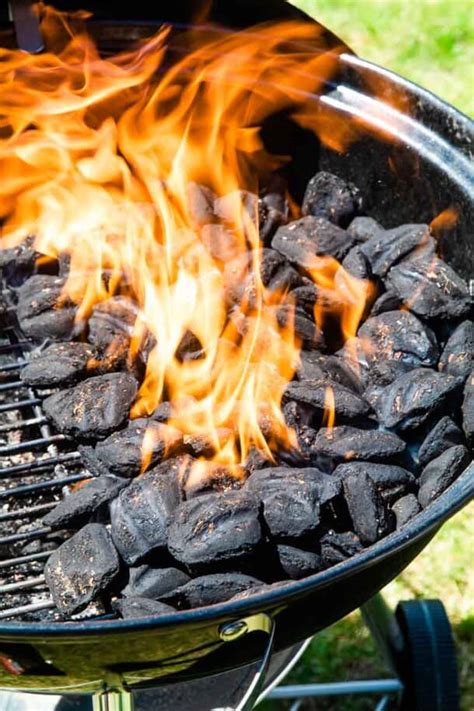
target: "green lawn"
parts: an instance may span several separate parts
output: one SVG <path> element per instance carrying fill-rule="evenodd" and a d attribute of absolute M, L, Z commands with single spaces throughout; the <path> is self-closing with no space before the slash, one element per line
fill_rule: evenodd
<path fill-rule="evenodd" d="M 390 68 L 430 89 L 470 115 L 474 115 L 474 0 L 294 0 L 294 4 L 311 14 L 341 37 L 359 55 Z M 446 607 L 454 628 L 463 696 L 462 705 L 463 711 L 474 709 L 474 570 L 473 566 L 474 538 L 474 504 L 448 522 L 435 539 L 406 571 L 385 589 L 386 599 L 394 606 L 398 600 L 416 597 L 441 597 Z M 356 612 L 318 635 L 294 672 L 286 679 L 286 683 L 344 680 L 348 678 L 368 678 L 385 672 L 373 642 Z M 308 703 L 304 709 L 340 711 L 361 711 L 375 708 L 374 700 L 352 698 L 341 701 L 321 701 Z M 281 711 L 289 708 L 290 704 L 268 702 L 261 705 L 262 711 Z"/>

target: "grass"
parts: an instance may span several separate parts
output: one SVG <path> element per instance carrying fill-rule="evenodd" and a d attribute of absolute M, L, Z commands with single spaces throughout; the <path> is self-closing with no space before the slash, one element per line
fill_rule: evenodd
<path fill-rule="evenodd" d="M 428 88 L 469 115 L 474 115 L 474 5 L 471 0 L 331 0 L 294 0 L 294 4 L 315 17 L 344 40 L 359 55 L 387 67 Z M 474 503 L 447 523 L 423 553 L 394 581 L 384 591 L 387 600 L 394 607 L 399 600 L 417 597 L 441 598 L 446 606 L 455 635 L 462 692 L 462 710 L 467 711 L 474 708 L 474 571 L 473 567 L 474 535 Z M 290 674 L 285 683 L 308 683 L 372 677 L 384 674 L 385 670 L 372 639 L 362 622 L 358 611 L 318 634 L 295 670 Z M 373 699 L 352 697 L 341 700 L 308 701 L 304 708 L 316 711 L 363 711 L 376 707 Z M 291 705 L 284 702 L 264 702 L 260 711 L 282 711 Z"/>

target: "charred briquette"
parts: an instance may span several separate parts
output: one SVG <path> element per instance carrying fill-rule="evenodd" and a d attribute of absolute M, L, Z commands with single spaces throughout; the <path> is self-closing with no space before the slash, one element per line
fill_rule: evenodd
<path fill-rule="evenodd" d="M 379 235 L 380 232 L 384 232 L 384 229 L 377 221 L 370 217 L 364 216 L 358 216 L 353 219 L 347 229 L 347 232 L 359 243 L 363 243 Z"/>
<path fill-rule="evenodd" d="M 258 201 L 258 212 L 259 234 L 260 239 L 264 244 L 268 244 L 278 228 L 282 225 L 286 224 L 289 210 L 286 202 L 283 197 L 274 193 L 262 196 Z"/>
<path fill-rule="evenodd" d="M 214 214 L 222 220 L 238 227 L 245 226 L 245 222 L 248 220 L 257 227 L 258 213 L 258 195 L 245 190 L 236 190 L 216 199 L 214 203 Z"/>
<path fill-rule="evenodd" d="M 250 251 L 228 262 L 224 269 L 224 278 L 226 287 L 226 300 L 229 305 L 244 303 L 250 307 L 256 306 L 257 286 L 254 274 L 254 265 L 259 262 L 260 268 L 260 275 L 262 283 L 267 289 L 272 290 L 280 289 L 282 291 L 293 288 L 302 282 L 298 272 L 289 266 L 283 256 L 271 248 L 265 248 L 258 252 Z"/>
<path fill-rule="evenodd" d="M 341 532 L 337 532 L 333 530 L 329 530 L 320 540 L 321 556 L 325 567 L 329 567 L 337 564 L 355 555 L 361 551 L 363 547 L 359 538 L 356 534 L 351 531 Z"/>
<path fill-rule="evenodd" d="M 361 384 L 358 375 L 343 358 L 333 355 L 324 355 L 320 353 L 312 351 L 300 351 L 300 364 L 297 370 L 297 376 L 299 381 L 317 381 L 329 378 L 331 382 L 335 382 L 357 393 L 361 388 Z"/>
<path fill-rule="evenodd" d="M 166 550 L 168 524 L 181 498 L 178 478 L 176 469 L 173 465 L 173 459 L 169 465 L 167 461 L 133 481 L 112 503 L 110 509 L 112 526 L 111 531 L 113 540 L 122 557 L 128 565 L 133 565 L 153 551 L 162 551 Z"/>
<path fill-rule="evenodd" d="M 59 432 L 81 439 L 101 439 L 118 429 L 126 421 L 131 406 L 136 397 L 138 385 L 134 377 L 126 373 L 114 373 L 91 378 L 67 390 L 63 390 L 50 396 L 44 400 L 43 405 L 46 416 L 51 420 Z"/>
<path fill-rule="evenodd" d="M 423 509 L 449 487 L 471 462 L 471 458 L 467 449 L 462 445 L 458 445 L 450 448 L 434 459 L 429 462 L 423 470 L 419 479 L 419 484 L 418 499 Z"/>
<path fill-rule="evenodd" d="M 423 467 L 450 447 L 463 443 L 463 435 L 460 429 L 450 417 L 445 416 L 440 419 L 428 433 L 422 443 L 418 452 L 419 465 Z"/>
<path fill-rule="evenodd" d="M 94 373 L 97 369 L 99 354 L 96 348 L 88 344 L 76 342 L 64 342 L 62 343 L 54 343 L 43 350 L 32 354 L 28 363 L 23 369 L 20 374 L 21 379 L 29 385 L 40 388 L 45 387 L 60 387 L 72 384 Z"/>
<path fill-rule="evenodd" d="M 219 603 L 227 600 L 236 595 L 248 590 L 256 589 L 263 585 L 262 581 L 246 574 L 228 572 L 200 576 L 190 580 L 180 587 L 161 596 L 162 600 L 179 608 L 195 608 Z"/>
<path fill-rule="evenodd" d="M 199 359 L 203 357 L 204 353 L 202 345 L 196 335 L 189 330 L 186 330 L 179 344 L 175 353 L 177 360 L 181 362 Z"/>
<path fill-rule="evenodd" d="M 335 285 L 340 288 L 344 288 L 344 282 L 345 272 L 361 280 L 372 279 L 372 271 L 370 263 L 359 245 L 355 245 L 346 255 L 342 262 L 342 270 L 337 270 L 335 277 Z"/>
<path fill-rule="evenodd" d="M 334 402 L 336 418 L 340 422 L 349 422 L 367 415 L 370 409 L 368 403 L 352 391 L 335 382 L 322 380 L 318 381 L 291 382 L 287 387 L 284 396 L 285 401 L 293 400 L 299 403 L 303 403 L 310 407 L 316 416 L 322 416 L 325 411 L 327 403 L 327 389 L 331 389 Z"/>
<path fill-rule="evenodd" d="M 11 286 L 17 286 L 24 282 L 32 273 L 35 269 L 38 258 L 42 256 L 34 248 L 34 237 L 30 236 L 15 247 L 7 249 L 0 249 L 0 271 L 4 280 Z"/>
<path fill-rule="evenodd" d="M 199 227 L 209 224 L 215 221 L 216 217 L 214 211 L 214 201 L 217 199 L 215 193 L 209 188 L 201 184 L 190 182 L 187 186 L 187 194 L 189 214 L 193 223 Z"/>
<path fill-rule="evenodd" d="M 435 256 L 435 240 L 431 237 L 428 225 L 422 224 L 406 224 L 392 229 L 380 232 L 362 244 L 360 250 L 366 257 L 371 265 L 373 275 L 384 278 L 392 266 L 417 249 L 423 249 L 425 256 L 427 248 L 431 255 Z"/>
<path fill-rule="evenodd" d="M 127 597 L 116 600 L 113 604 L 114 609 L 119 613 L 122 618 L 127 619 L 133 619 L 144 618 L 168 614 L 175 613 L 175 608 L 167 604 L 147 598 L 137 597 Z"/>
<path fill-rule="evenodd" d="M 343 487 L 346 501 L 355 532 L 363 544 L 370 545 L 391 531 L 391 521 L 381 496 L 371 477 L 365 471 L 358 471 L 354 473 L 349 473 L 343 477 Z M 347 464 L 342 466 L 355 466 Z"/>
<path fill-rule="evenodd" d="M 216 452 L 233 434 L 232 430 L 225 428 L 216 429 L 215 436 L 206 434 L 192 435 L 183 435 L 183 448 L 186 453 L 196 458 L 202 457 L 207 458 L 211 458 Z"/>
<path fill-rule="evenodd" d="M 305 347 L 311 349 L 325 349 L 325 343 L 323 334 L 314 321 L 303 312 L 298 309 L 294 309 L 292 305 L 283 305 L 277 309 L 277 318 L 279 326 L 283 328 L 288 325 L 290 319 L 292 319 L 294 331 L 296 335 L 302 342 Z"/>
<path fill-rule="evenodd" d="M 218 566 L 224 564 L 228 565 L 243 561 L 254 554 L 263 541 L 263 536 L 259 519 L 259 503 L 256 497 L 248 492 L 243 490 L 201 496 L 181 504 L 174 512 L 168 530 L 168 547 L 171 554 L 181 563 L 193 570 Z"/>
<path fill-rule="evenodd" d="M 406 450 L 406 443 L 396 434 L 373 429 L 365 430 L 347 426 L 337 426 L 330 429 L 321 427 L 314 440 L 312 446 L 314 452 L 325 456 L 337 462 L 356 460 L 372 462 L 383 462 L 396 459 Z"/>
<path fill-rule="evenodd" d="M 288 540 L 297 539 L 316 530 L 320 523 L 320 487 L 309 478 L 298 474 L 297 470 L 280 469 L 273 479 L 270 474 L 276 470 L 261 470 L 254 473 L 247 482 L 246 488 L 259 498 L 263 505 L 263 517 L 271 538 L 278 540 Z"/>
<path fill-rule="evenodd" d="M 134 330 L 134 326 L 138 316 L 139 310 L 137 304 L 127 297 L 121 296 L 115 296 L 105 301 L 101 302 L 94 306 L 88 323 L 89 329 L 89 341 L 100 348 L 105 349 L 113 345 L 119 348 L 119 344 L 128 345 L 129 340 Z"/>
<path fill-rule="evenodd" d="M 213 259 L 225 263 L 236 258 L 241 251 L 240 241 L 236 233 L 220 224 L 208 224 L 201 228 L 201 239 L 203 244 Z"/>
<path fill-rule="evenodd" d="M 243 486 L 246 478 L 246 473 L 244 467 L 235 466 L 231 469 L 222 464 L 211 462 L 206 462 L 206 467 L 205 471 L 189 466 L 182 478 L 182 486 L 186 500 L 199 496 L 204 495 L 214 492 L 224 492 L 239 489 Z"/>
<path fill-rule="evenodd" d="M 42 341 L 48 338 L 55 340 L 67 340 L 80 331 L 80 326 L 75 323 L 77 307 L 64 293 L 66 280 L 60 277 L 45 275 L 36 275 L 27 280 L 17 291 L 18 296 L 17 315 L 20 326 L 25 336 L 37 341 Z"/>
<path fill-rule="evenodd" d="M 173 567 L 152 567 L 148 565 L 144 565 L 130 569 L 130 575 L 128 584 L 122 591 L 122 595 L 126 597 L 137 597 L 157 599 L 173 591 L 188 582 L 191 578 L 185 572 Z"/>
<path fill-rule="evenodd" d="M 128 481 L 114 476 L 107 475 L 94 478 L 76 489 L 60 501 L 58 505 L 43 518 L 43 524 L 57 529 L 77 526 L 87 521 L 105 504 L 113 500 L 128 483 Z"/>
<path fill-rule="evenodd" d="M 306 189 L 302 205 L 302 214 L 325 218 L 334 224 L 346 227 L 360 209 L 362 204 L 362 198 L 358 189 L 352 184 L 345 181 L 333 174 L 321 171 L 310 180 Z"/>
<path fill-rule="evenodd" d="M 150 419 L 165 424 L 171 418 L 173 414 L 173 410 L 171 402 L 162 402 L 154 411 L 150 416 Z"/>
<path fill-rule="evenodd" d="M 443 374 L 423 368 L 417 368 L 402 375 L 391 384 L 381 389 L 373 403 L 379 422 L 388 428 L 395 428 L 401 431 L 415 429 L 426 422 L 428 418 L 443 409 L 447 403 L 452 409 L 458 400 L 462 386 L 462 380 L 453 376 Z"/>
<path fill-rule="evenodd" d="M 367 384 L 367 387 L 374 386 L 385 386 L 389 385 L 402 375 L 412 370 L 413 366 L 401 360 L 382 360 L 373 362 L 368 370 L 364 370 L 364 378 Z M 367 398 L 366 390 L 363 395 Z"/>
<path fill-rule="evenodd" d="M 400 297 L 395 293 L 391 291 L 384 291 L 374 302 L 370 312 L 370 316 L 377 316 L 388 311 L 393 311 L 399 309 L 401 305 Z"/>
<path fill-rule="evenodd" d="M 307 216 L 279 228 L 272 240 L 272 247 L 285 257 L 291 263 L 303 269 L 310 269 L 318 266 L 318 256 L 331 256 L 341 262 L 355 243 L 354 239 L 344 230 L 331 223 L 325 219 L 312 216 Z"/>
<path fill-rule="evenodd" d="M 415 481 L 414 475 L 402 467 L 390 464 L 384 464 L 369 462 L 351 462 L 344 464 L 340 464 L 336 469 L 333 476 L 339 476 L 343 482 L 349 476 L 361 477 L 367 475 L 372 481 L 385 504 L 390 504 L 398 498 L 406 494 L 414 487 Z"/>
<path fill-rule="evenodd" d="M 428 258 L 420 256 L 393 267 L 387 275 L 386 280 L 386 288 L 397 294 L 413 313 L 423 318 L 432 319 L 438 318 L 442 319 L 459 318 L 467 315 L 471 308 L 469 293 L 466 283 L 449 265 L 436 257 Z"/>
<path fill-rule="evenodd" d="M 463 429 L 469 446 L 474 449 L 474 369 L 466 380 L 466 384 L 464 390 L 464 395 L 462 407 Z"/>
<path fill-rule="evenodd" d="M 95 446 L 94 457 L 99 460 L 99 466 L 102 471 L 105 467 L 110 473 L 123 477 L 133 477 L 152 467 L 157 464 L 166 456 L 172 456 L 181 447 L 183 440 L 182 433 L 173 427 L 143 418 L 130 421 L 126 428 L 114 433 Z M 86 455 L 86 459 L 92 463 L 91 457 Z"/>
<path fill-rule="evenodd" d="M 396 529 L 398 530 L 403 526 L 421 510 L 421 508 L 417 498 L 414 494 L 408 494 L 398 499 L 391 507 L 396 519 Z"/>
<path fill-rule="evenodd" d="M 358 330 L 358 334 L 365 357 L 369 363 L 378 362 L 382 360 L 398 360 L 413 366 L 434 366 L 437 362 L 439 354 L 436 338 L 432 330 L 427 327 L 415 316 L 407 311 L 390 311 L 367 319 Z"/>
<path fill-rule="evenodd" d="M 463 321 L 454 331 L 446 343 L 440 358 L 438 366 L 439 370 L 448 374 L 464 378 L 467 378 L 474 365 L 474 323 L 471 321 Z"/>
<path fill-rule="evenodd" d="M 281 544 L 277 546 L 277 553 L 279 562 L 285 574 L 291 579 L 298 580 L 322 570 L 325 566 L 321 555 L 313 551 L 305 550 L 292 546 Z"/>
<path fill-rule="evenodd" d="M 86 525 L 51 554 L 45 566 L 45 578 L 55 603 L 62 614 L 70 615 L 80 611 L 107 589 L 114 580 L 118 574 L 120 565 L 119 558 L 110 535 L 105 526 L 98 524 L 92 523 Z"/>
<path fill-rule="evenodd" d="M 267 468 L 272 465 L 272 461 L 268 457 L 267 453 L 261 451 L 256 448 L 252 447 L 249 451 L 245 464 L 245 470 L 247 476 L 251 475 L 255 471 Z"/>

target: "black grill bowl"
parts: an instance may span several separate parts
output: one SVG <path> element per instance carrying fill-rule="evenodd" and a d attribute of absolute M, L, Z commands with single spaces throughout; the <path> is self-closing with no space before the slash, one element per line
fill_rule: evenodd
<path fill-rule="evenodd" d="M 264 639 L 259 633 L 249 634 L 233 642 L 223 642 L 219 632 L 221 625 L 261 612 L 269 613 L 276 621 L 275 652 L 296 644 L 360 606 L 401 572 L 417 556 L 445 522 L 472 499 L 474 492 L 474 469 L 473 465 L 437 500 L 405 526 L 358 555 L 326 571 L 248 598 L 166 616 L 131 621 L 107 620 L 64 623 L 0 622 L 0 681 L 0 688 L 55 692 L 93 692 L 107 683 L 115 687 L 119 679 L 131 688 L 206 676 L 248 664 L 261 656 Z M 340 56 L 340 72 L 322 97 L 308 97 L 315 111 L 324 110 L 347 118 L 358 117 L 358 138 L 342 156 L 310 140 L 305 132 L 289 131 L 283 120 L 275 130 L 281 132 L 294 159 L 289 176 L 297 196 L 300 184 L 319 169 L 326 169 L 354 181 L 367 197 L 367 212 L 387 227 L 404 222 L 429 222 L 447 207 L 455 207 L 460 217 L 454 227 L 439 236 L 445 258 L 468 279 L 473 278 L 474 173 L 471 161 L 474 148 L 474 129 L 468 118 L 423 89 L 348 52 Z M 130 25 L 106 25 L 97 25 L 98 34 L 114 38 L 132 29 Z M 15 675 L 7 659 L 15 660 L 24 671 Z M 378 99 L 371 94 L 376 79 Z"/>

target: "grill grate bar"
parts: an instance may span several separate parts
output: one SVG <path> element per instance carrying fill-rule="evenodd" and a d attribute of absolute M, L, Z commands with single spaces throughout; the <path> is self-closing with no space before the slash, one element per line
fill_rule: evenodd
<path fill-rule="evenodd" d="M 0 619 L 7 619 L 13 617 L 17 617 L 26 614 L 55 608 L 55 603 L 50 599 L 43 600 L 44 601 L 2 610 L 0 612 Z"/>
<path fill-rule="evenodd" d="M 43 417 L 38 417 L 22 420 L 16 420 L 10 423 L 0 425 L 0 433 L 5 433 L 23 429 L 40 425 L 48 423 L 46 419 L 43 415 Z"/>
<path fill-rule="evenodd" d="M 1 374 L 13 372 L 17 370 L 21 370 L 27 363 L 26 359 L 17 361 L 18 362 L 2 365 L 0 376 Z"/>
<path fill-rule="evenodd" d="M 24 351 L 28 351 L 30 348 L 30 344 L 26 341 L 19 341 L 8 344 L 2 345 L 0 347 L 0 355 L 7 355 L 14 352 L 18 350 L 22 352 L 22 356 Z M 4 329 L 5 331 L 8 329 Z"/>
<path fill-rule="evenodd" d="M 42 527 L 31 531 L 23 532 L 0 537 L 0 546 L 18 542 L 21 541 L 30 541 L 38 539 L 43 537 L 51 533 L 51 529 L 48 527 Z"/>
<path fill-rule="evenodd" d="M 12 381 L 5 383 L 1 383 L 0 386 L 0 392 L 6 392 L 10 390 L 17 390 L 21 388 L 25 388 L 26 384 L 21 380 L 15 380 L 17 381 Z"/>
<path fill-rule="evenodd" d="M 14 402 L 6 403 L 0 405 L 0 413 L 4 413 L 40 404 L 42 400 L 36 397 L 32 397 L 27 399 Z"/>
<path fill-rule="evenodd" d="M 0 447 L 0 456 L 9 456 L 23 452 L 35 450 L 41 447 L 46 447 L 52 444 L 65 441 L 68 439 L 63 435 L 59 434 L 30 440 L 20 443 L 16 443 Z"/>
<path fill-rule="evenodd" d="M 48 480 L 44 482 L 40 482 L 33 484 L 22 485 L 0 493 L 0 500 L 12 496 L 19 496 L 35 492 L 48 491 L 66 486 L 73 483 L 91 478 L 91 475 L 84 471 L 82 474 L 72 475 L 58 479 Z"/>
<path fill-rule="evenodd" d="M 0 585 L 0 594 L 23 591 L 24 590 L 28 590 L 35 587 L 38 587 L 45 584 L 45 578 L 43 575 L 35 578 L 31 578 L 27 580 L 13 583 L 9 583 L 4 585 Z"/>
<path fill-rule="evenodd" d="M 76 452 L 72 452 L 40 460 L 35 460 L 16 465 L 13 465 L 5 469 L 0 472 L 0 479 L 12 477 L 10 476 L 23 473 L 31 473 L 36 470 L 51 469 L 58 465 L 67 463 L 75 466 L 81 464 L 80 454 Z"/>
<path fill-rule="evenodd" d="M 6 560 L 0 561 L 0 569 L 5 569 L 11 567 L 18 566 L 29 563 L 33 562 L 46 560 L 51 555 L 51 551 L 44 551 L 46 552 L 35 553 L 8 559 Z"/>
<path fill-rule="evenodd" d="M 44 512 L 50 510 L 56 506 L 56 502 L 49 502 L 51 503 L 46 503 L 21 509 L 12 510 L 0 514 L 0 522 L 15 519 L 24 518 L 28 518 L 36 514 Z"/>

